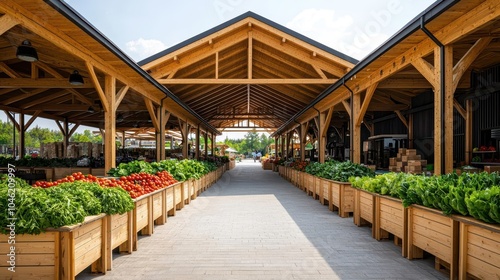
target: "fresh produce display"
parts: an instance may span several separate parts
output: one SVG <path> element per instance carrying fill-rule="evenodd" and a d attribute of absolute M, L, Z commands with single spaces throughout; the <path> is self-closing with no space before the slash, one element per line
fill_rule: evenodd
<path fill-rule="evenodd" d="M 80 172 L 74 173 L 66 177 L 53 182 L 38 181 L 32 185 L 35 187 L 48 188 L 70 182 L 95 183 L 102 187 L 120 187 L 128 192 L 133 199 L 141 196 L 169 186 L 177 182 L 177 181 L 171 174 L 166 171 L 160 171 L 154 175 L 142 172 L 140 173 L 135 173 L 128 176 L 122 176 L 118 179 L 112 178 L 111 179 L 105 178 L 98 178 L 92 175 L 84 175 Z"/>
<path fill-rule="evenodd" d="M 285 166 L 287 166 L 299 171 L 305 171 L 306 167 L 310 164 L 309 163 L 308 161 L 294 160 L 294 161 L 286 163 L 285 162 Z"/>
<path fill-rule="evenodd" d="M 127 163 L 122 163 L 117 167 L 112 169 L 107 173 L 116 177 L 127 176 L 136 173 L 142 173 L 155 174 L 161 171 L 168 171 L 178 181 L 184 181 L 190 179 L 199 179 L 201 176 L 217 169 L 217 165 L 212 162 L 203 162 L 195 160 L 165 160 L 158 162 L 149 163 L 142 161 L 134 161 Z"/>
<path fill-rule="evenodd" d="M 351 177 L 350 181 L 353 187 L 382 194 L 387 194 L 401 199 L 404 206 L 406 207 L 412 204 L 417 204 L 441 210 L 445 215 L 454 214 L 468 215 L 488 223 L 500 223 L 500 175 L 497 173 L 483 173 L 462 173 L 460 176 L 455 173 L 447 174 L 439 176 L 432 176 L 414 175 L 402 173 L 390 173 L 379 175 L 375 177 Z"/>
<path fill-rule="evenodd" d="M 372 177 L 375 175 L 373 171 L 367 167 L 347 161 L 345 162 L 331 161 L 323 163 L 317 163 L 317 162 L 310 164 L 305 168 L 305 172 L 315 176 L 331 180 L 343 182 L 348 182 L 350 177 L 363 176 L 367 176 Z"/>
<path fill-rule="evenodd" d="M 85 182 L 81 181 L 73 182 L 64 182 L 54 187 L 48 188 L 33 187 L 29 185 L 24 181 L 19 179 L 15 179 L 15 195 L 13 205 L 14 212 L 5 206 L 0 212 L 0 223 L 7 226 L 15 217 L 16 234 L 38 234 L 49 228 L 54 228 L 83 222 L 86 216 L 94 215 L 102 213 L 113 214 L 121 214 L 133 209 L 134 205 L 130 196 L 122 188 L 104 188 L 93 182 Z M 1 205 L 8 205 L 13 202 L 8 200 L 12 198 L 12 190 L 9 196 L 9 181 L 7 175 L 0 178 L 0 201 Z M 1 226 L 0 233 L 8 233 L 7 228 Z"/>

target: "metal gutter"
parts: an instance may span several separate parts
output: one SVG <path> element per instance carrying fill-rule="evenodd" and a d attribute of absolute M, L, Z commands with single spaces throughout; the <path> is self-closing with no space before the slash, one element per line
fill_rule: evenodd
<path fill-rule="evenodd" d="M 99 42 L 104 46 L 112 53 L 118 57 L 129 66 L 144 78 L 160 90 L 192 115 L 202 122 L 207 128 L 218 135 L 223 134 L 205 120 L 193 110 L 180 100 L 180 99 L 164 86 L 154 79 L 133 60 L 120 49 L 110 40 L 90 23 L 74 9 L 66 3 L 61 0 L 43 0 L 49 5 L 76 25 L 90 36 Z"/>
<path fill-rule="evenodd" d="M 290 118 L 295 119 L 304 113 L 338 88 L 343 85 L 343 80 L 349 80 L 371 63 L 377 59 L 394 46 L 421 28 L 421 20 L 427 23 L 434 19 L 449 8 L 459 2 L 461 0 L 442 0 L 434 3 L 417 16 L 378 48 L 368 55 L 356 65 L 338 81 L 327 88 L 308 105 L 303 109 Z M 277 129 L 271 136 L 278 134 L 293 121 L 289 120 Z"/>
<path fill-rule="evenodd" d="M 353 135 L 354 129 L 354 123 L 355 119 L 354 112 L 354 104 L 353 99 L 354 93 L 345 83 L 345 79 L 342 79 L 343 83 L 343 85 L 350 93 L 350 111 L 351 111 L 350 116 L 349 127 L 350 125 L 349 137 L 350 143 L 349 150 L 350 152 L 349 159 L 352 163 L 353 162 L 354 152 L 354 139 Z"/>

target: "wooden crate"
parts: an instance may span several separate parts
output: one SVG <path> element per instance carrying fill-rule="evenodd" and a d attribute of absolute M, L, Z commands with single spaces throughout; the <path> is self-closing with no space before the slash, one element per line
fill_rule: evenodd
<path fill-rule="evenodd" d="M 449 267 L 450 279 L 454 279 L 458 277 L 459 235 L 459 223 L 450 217 L 443 215 L 440 211 L 433 209 L 417 205 L 413 205 L 408 208 L 408 250 L 407 255 L 408 259 L 419 258 L 423 258 L 423 250 L 435 256 L 436 260 L 436 268 L 439 269 L 443 266 Z"/>
<path fill-rule="evenodd" d="M 89 266 L 92 266 L 92 272 L 106 273 L 106 271 L 109 266 L 107 263 L 108 257 L 108 222 L 105 214 L 86 217 L 83 223 L 76 225 L 62 227 L 54 230 L 60 232 L 60 259 L 61 263 L 60 268 L 60 279 L 74 279 L 78 274 Z"/>
<path fill-rule="evenodd" d="M 407 235 L 408 221 L 407 208 L 404 207 L 401 200 L 385 195 L 377 195 L 375 198 L 374 216 L 375 224 L 374 230 L 375 238 L 378 240 L 389 238 L 389 233 L 394 236 L 394 243 L 397 245 L 401 245 L 402 249 L 402 256 L 406 258 L 407 254 L 408 240 Z"/>
<path fill-rule="evenodd" d="M 487 224 L 469 217 L 457 216 L 452 217 L 460 222 L 459 254 L 459 280 L 465 280 L 474 277 L 480 279 L 500 279 L 500 225 Z"/>
<path fill-rule="evenodd" d="M 314 187 L 313 198 L 315 199 L 319 199 L 322 192 L 322 181 L 323 179 L 319 177 L 315 176 L 314 177 Z"/>
<path fill-rule="evenodd" d="M 3 252 L 0 256 L 0 279 L 4 280 L 11 279 L 15 280 L 34 279 L 41 279 L 45 280 L 60 279 L 59 272 L 60 268 L 59 259 L 60 255 L 59 250 L 59 246 L 60 232 L 46 232 L 38 235 L 19 235 L 15 236 L 15 244 L 8 244 L 9 236 L 0 234 L 0 252 Z M 15 273 L 8 270 L 11 265 L 8 262 L 11 256 L 10 249 L 11 246 L 15 246 Z"/>
<path fill-rule="evenodd" d="M 306 177 L 307 179 L 306 191 L 308 195 L 312 196 L 314 195 L 315 187 L 315 179 L 316 177 L 308 173 Z"/>
<path fill-rule="evenodd" d="M 353 220 L 354 224 L 358 226 L 362 226 L 368 224 L 372 225 L 372 237 L 376 238 L 375 237 L 375 227 L 374 223 L 375 211 L 375 200 L 378 194 L 373 193 L 363 190 L 358 189 L 354 189 L 354 203 Z"/>
<path fill-rule="evenodd" d="M 175 185 L 174 186 L 174 190 L 175 204 L 176 210 L 180 210 L 185 207 L 184 200 L 185 202 L 184 195 L 184 182 L 180 182 Z"/>
<path fill-rule="evenodd" d="M 108 232 L 107 236 L 108 240 L 107 243 L 109 247 L 107 255 L 107 270 L 111 270 L 112 266 L 112 252 L 114 249 L 119 247 L 120 252 L 132 253 L 133 249 L 133 210 L 123 214 L 107 215 L 107 221 L 108 225 L 107 226 Z"/>
<path fill-rule="evenodd" d="M 332 193 L 331 198 L 332 196 L 332 211 L 338 210 L 338 215 L 344 218 L 349 217 L 350 213 L 354 213 L 354 188 L 352 188 L 350 183 L 345 182 L 331 181 Z"/>
<path fill-rule="evenodd" d="M 176 201 L 175 194 L 175 185 L 180 184 L 178 183 L 174 185 L 172 185 L 166 188 L 166 200 L 165 207 L 168 215 L 171 216 L 175 216 L 176 212 L 176 206 L 175 199 Z"/>
<path fill-rule="evenodd" d="M 191 200 L 191 191 L 192 187 L 191 180 L 187 180 L 183 182 L 182 183 L 182 191 L 183 195 L 182 197 L 185 205 L 189 204 Z"/>
<path fill-rule="evenodd" d="M 278 167 L 278 173 L 282 178 L 284 175 L 284 166 L 280 165 Z"/>
<path fill-rule="evenodd" d="M 305 172 L 298 171 L 298 175 L 297 186 L 299 189 L 304 190 L 305 188 L 304 180 Z"/>
<path fill-rule="evenodd" d="M 189 188 L 190 186 L 189 192 L 190 198 L 191 200 L 195 200 L 197 197 L 197 192 L 199 188 L 198 183 L 200 182 L 196 179 L 190 179 L 189 182 Z"/>

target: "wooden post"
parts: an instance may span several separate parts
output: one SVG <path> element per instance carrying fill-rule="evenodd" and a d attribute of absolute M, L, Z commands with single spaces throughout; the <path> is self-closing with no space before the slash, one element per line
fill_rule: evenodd
<path fill-rule="evenodd" d="M 448 45 L 444 47 L 445 49 L 444 53 L 445 53 L 445 82 L 445 107 L 444 114 L 445 120 L 444 124 L 445 128 L 445 139 L 442 140 L 442 145 L 445 150 L 444 158 L 445 170 L 444 168 L 445 173 L 451 173 L 453 170 L 453 137 L 454 133 L 453 129 L 454 97 L 454 93 L 455 89 L 453 85 L 453 47 Z"/>
<path fill-rule="evenodd" d="M 165 108 L 162 103 L 157 109 L 157 113 L 156 115 L 158 119 L 157 122 L 159 126 L 156 130 L 156 157 L 157 161 L 160 161 L 165 159 L 165 127 L 168 120 L 169 114 L 167 115 Z"/>
<path fill-rule="evenodd" d="M 199 124 L 196 130 L 195 143 L 196 143 L 195 150 L 195 158 L 198 159 L 200 158 L 200 126 Z"/>
<path fill-rule="evenodd" d="M 307 134 L 308 122 L 307 122 L 300 124 L 300 148 L 301 160 L 304 161 L 305 159 L 305 149 Z"/>
<path fill-rule="evenodd" d="M 216 136 L 217 135 L 213 134 L 211 136 L 211 152 L 213 157 L 215 154 L 215 148 L 216 140 Z"/>
<path fill-rule="evenodd" d="M 350 137 L 352 137 L 352 147 L 350 147 L 351 155 L 350 161 L 354 163 L 360 163 L 361 161 L 361 120 L 359 125 L 355 122 L 356 116 L 360 117 L 361 105 L 361 98 L 360 94 L 353 94 L 353 100 L 351 100 L 353 108 L 353 115 L 350 121 L 353 122 L 352 129 L 353 131 L 350 132 Z"/>
<path fill-rule="evenodd" d="M 181 134 L 183 139 L 182 142 L 183 145 L 182 150 L 183 158 L 188 158 L 188 143 L 189 131 L 189 127 L 188 123 L 179 119 L 179 125 Z"/>
<path fill-rule="evenodd" d="M 19 121 L 19 157 L 22 158 L 23 158 L 26 152 L 25 149 L 25 129 L 26 131 L 25 124 L 25 117 L 24 113 L 20 113 L 19 116 L 20 116 Z"/>
<path fill-rule="evenodd" d="M 466 110 L 465 131 L 465 161 L 468 166 L 471 163 L 473 147 L 472 142 L 472 120 L 473 116 L 472 107 L 472 101 L 473 100 L 470 99 L 466 100 Z"/>
<path fill-rule="evenodd" d="M 105 132 L 104 143 L 105 147 L 104 151 L 105 159 L 105 172 L 107 172 L 112 168 L 116 166 L 116 108 L 115 104 L 116 82 L 116 78 L 108 75 L 106 75 L 105 78 L 104 92 L 106 97 L 107 104 L 105 108 L 108 108 L 104 115 L 105 121 Z"/>
<path fill-rule="evenodd" d="M 205 160 L 208 156 L 208 131 L 207 131 L 204 136 L 204 154 Z"/>
<path fill-rule="evenodd" d="M 413 149 L 414 147 L 414 142 L 413 123 L 413 113 L 408 115 L 408 148 Z"/>
<path fill-rule="evenodd" d="M 442 107 L 441 99 L 442 95 L 446 93 L 441 92 L 440 82 L 436 81 L 434 88 L 434 175 L 441 175 L 442 165 L 442 140 L 443 142 L 442 128 L 441 105 Z M 440 58 L 440 47 L 436 47 L 434 50 L 434 69 L 432 69 L 436 78 L 440 76 L 441 63 Z"/>
<path fill-rule="evenodd" d="M 325 161 L 325 156 L 327 140 L 327 133 L 333 112 L 333 107 L 324 112 L 321 112 L 319 118 L 319 136 L 318 138 L 319 142 L 318 158 L 320 163 L 324 163 Z"/>

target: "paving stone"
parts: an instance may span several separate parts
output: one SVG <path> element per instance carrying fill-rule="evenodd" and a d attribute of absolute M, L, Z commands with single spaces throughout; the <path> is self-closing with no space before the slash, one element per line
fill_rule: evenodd
<path fill-rule="evenodd" d="M 446 275 L 434 269 L 433 260 L 407 260 L 401 256 L 401 248 L 388 241 L 377 241 L 371 237 L 371 229 L 367 227 L 356 227 L 351 218 L 342 218 L 282 178 L 275 172 L 263 169 L 251 160 L 238 163 L 236 168 L 228 172 L 214 185 L 195 199 L 173 217 L 169 217 L 166 225 L 155 227 L 154 235 L 139 238 L 139 250 L 129 255 L 114 254 L 113 270 L 104 275 L 93 275 L 87 270 L 78 275 L 77 280 L 143 279 L 208 280 L 214 279 L 255 280 L 288 279 L 371 279 L 447 279 Z"/>

